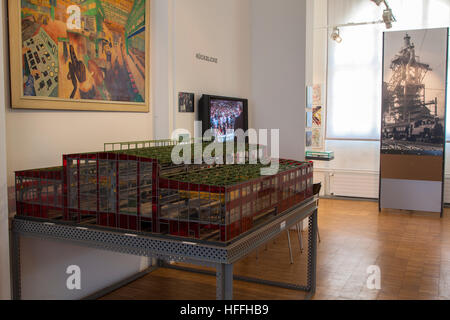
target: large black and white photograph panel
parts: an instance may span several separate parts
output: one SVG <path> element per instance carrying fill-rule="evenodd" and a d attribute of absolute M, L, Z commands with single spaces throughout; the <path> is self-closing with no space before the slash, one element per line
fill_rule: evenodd
<path fill-rule="evenodd" d="M 444 152 L 445 140 L 446 92 L 448 45 L 448 27 L 439 29 L 416 30 L 393 32 L 385 32 L 384 37 L 383 96 L 382 117 L 382 154 L 405 154 L 442 156 Z"/>

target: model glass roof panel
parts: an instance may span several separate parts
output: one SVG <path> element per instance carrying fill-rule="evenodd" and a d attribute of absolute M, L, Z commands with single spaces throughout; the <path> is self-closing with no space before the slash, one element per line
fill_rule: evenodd
<path fill-rule="evenodd" d="M 261 169 L 265 168 L 269 168 L 269 166 L 260 164 L 245 164 L 241 165 L 225 165 L 213 167 L 208 169 L 204 169 L 171 175 L 162 175 L 162 177 L 173 181 L 196 184 L 205 185 L 225 187 L 230 187 L 235 185 L 270 176 L 263 176 L 261 173 Z M 281 162 L 279 168 L 278 173 L 281 173 L 296 169 L 306 164 L 307 163 L 295 162 Z"/>

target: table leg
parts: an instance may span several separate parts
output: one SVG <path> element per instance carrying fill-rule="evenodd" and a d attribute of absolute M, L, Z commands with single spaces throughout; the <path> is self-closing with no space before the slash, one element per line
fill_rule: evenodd
<path fill-rule="evenodd" d="M 308 277 L 307 286 L 309 290 L 309 296 L 311 297 L 315 294 L 316 290 L 316 280 L 317 258 L 317 244 L 318 238 L 317 233 L 318 211 L 316 209 L 309 219 L 308 241 L 308 248 L 309 246 L 308 255 Z"/>
<path fill-rule="evenodd" d="M 10 240 L 11 238 L 11 260 L 10 258 L 12 277 L 12 300 L 21 300 L 21 284 L 20 249 L 20 235 L 12 230 Z"/>
<path fill-rule="evenodd" d="M 217 285 L 217 290 L 216 294 L 217 300 L 233 300 L 233 264 L 218 264 L 216 273 Z"/>
<path fill-rule="evenodd" d="M 298 238 L 300 250 L 301 253 L 303 253 L 303 240 L 302 231 L 302 227 L 299 227 L 300 223 L 302 225 L 303 223 L 301 222 L 299 223 L 297 223 L 296 226 Z"/>

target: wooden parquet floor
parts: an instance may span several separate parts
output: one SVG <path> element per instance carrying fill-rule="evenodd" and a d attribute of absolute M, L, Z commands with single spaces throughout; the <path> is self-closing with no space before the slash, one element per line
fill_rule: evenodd
<path fill-rule="evenodd" d="M 447 208 L 443 220 L 436 214 L 414 213 L 402 211 L 385 211 L 378 213 L 378 203 L 340 200 L 329 200 L 321 199 L 319 209 L 319 226 L 322 239 L 318 249 L 317 292 L 314 299 L 362 299 L 366 300 L 379 299 L 387 300 L 398 299 L 450 299 L 450 223 L 449 212 Z M 102 299 L 135 299 L 139 300 L 156 299 L 215 299 L 215 277 L 173 270 L 160 269 L 110 294 Z M 296 231 L 290 233 L 295 257 L 293 266 L 289 262 L 289 255 L 286 234 L 281 235 L 279 239 L 244 259 L 235 266 L 235 274 L 266 278 L 279 281 L 288 280 L 301 284 L 306 282 L 305 270 L 306 254 L 300 254 Z M 246 300 L 272 299 L 277 300 L 304 299 L 304 294 L 294 291 L 235 281 L 234 286 L 234 298 Z M 381 273 L 381 290 L 371 290 L 367 288 L 367 268 L 372 265 L 379 266 Z"/>

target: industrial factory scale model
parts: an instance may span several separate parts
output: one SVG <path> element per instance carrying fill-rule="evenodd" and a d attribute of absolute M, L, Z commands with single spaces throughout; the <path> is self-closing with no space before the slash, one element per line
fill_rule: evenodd
<path fill-rule="evenodd" d="M 156 263 L 152 270 L 159 267 L 173 268 L 205 273 L 196 269 L 183 267 L 175 262 L 215 268 L 217 272 L 210 272 L 217 277 L 217 299 L 233 299 L 233 279 L 305 291 L 311 296 L 316 290 L 317 202 L 313 195 L 313 163 L 287 160 L 280 160 L 278 173 L 268 176 L 261 175 L 261 170 L 264 166 L 259 164 L 227 165 L 212 164 L 204 160 L 202 164 L 176 165 L 171 160 L 172 151 L 177 143 L 168 140 L 105 144 L 105 152 L 63 155 L 63 167 L 16 172 L 16 187 L 17 215 L 13 221 L 12 231 L 13 249 L 12 255 L 14 299 L 21 299 L 20 268 L 20 237 L 28 237 L 64 241 L 82 246 L 153 258 Z M 306 284 L 301 285 L 233 275 L 233 264 L 309 217 Z M 257 147 L 246 145 L 245 158 L 249 159 Z M 214 155 L 214 159 L 230 157 L 224 153 Z M 206 144 L 196 144 L 205 149 Z"/>

